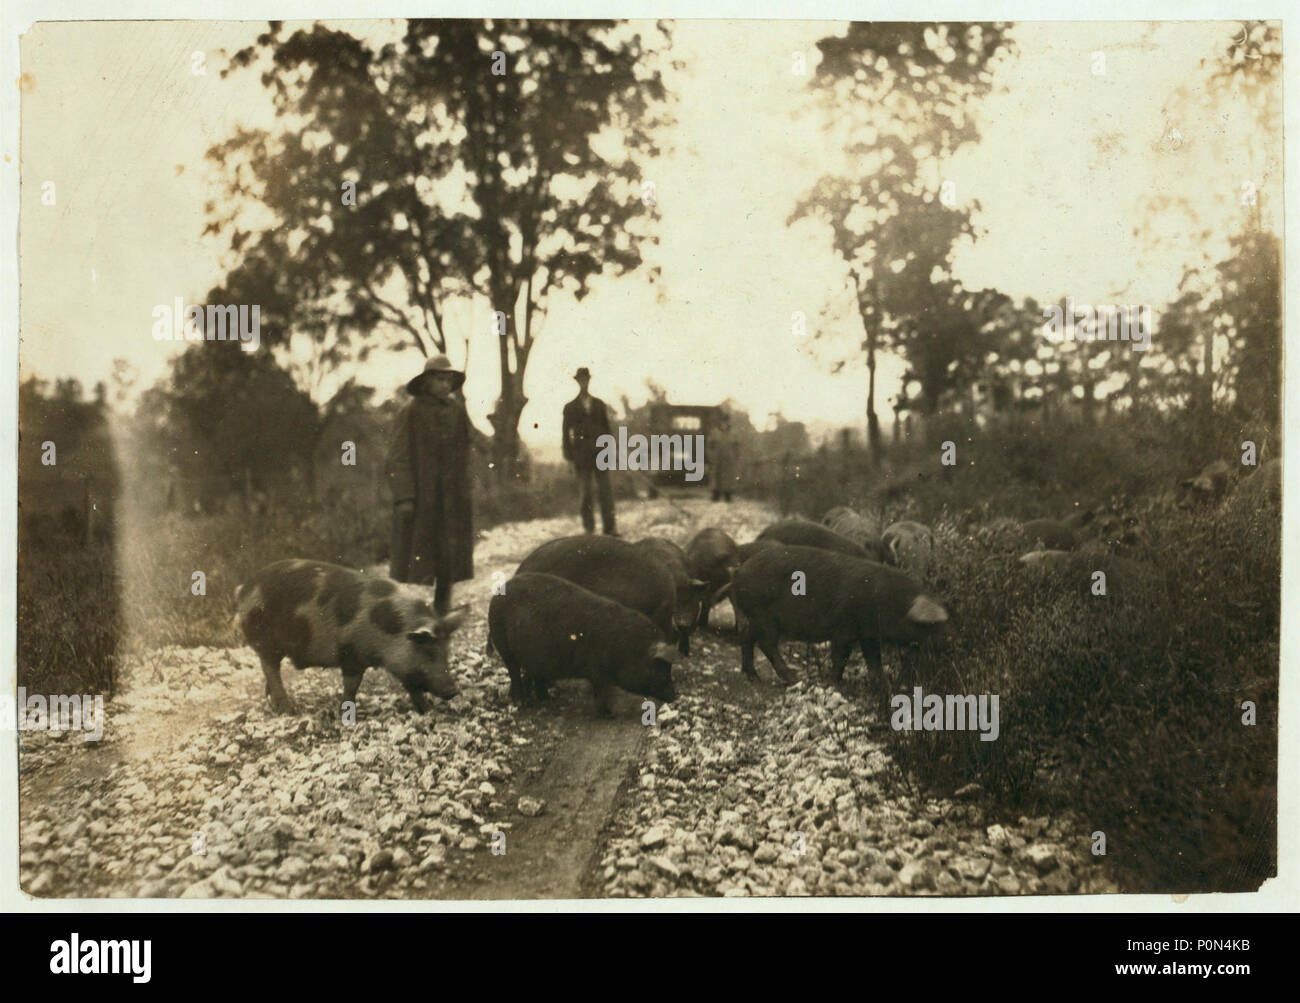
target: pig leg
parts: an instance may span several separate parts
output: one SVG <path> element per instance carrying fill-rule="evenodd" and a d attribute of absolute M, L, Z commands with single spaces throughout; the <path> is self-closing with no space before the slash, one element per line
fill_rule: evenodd
<path fill-rule="evenodd" d="M 517 704 L 523 704 L 531 687 L 525 680 L 518 661 L 502 645 L 498 644 L 497 649 L 507 669 L 511 682 L 509 693 L 509 699 Z"/>
<path fill-rule="evenodd" d="M 758 679 L 754 664 L 754 650 L 755 644 L 752 630 L 747 622 L 742 628 L 741 621 L 737 619 L 738 634 L 741 645 L 742 662 L 741 667 L 744 674 L 752 679 Z"/>
<path fill-rule="evenodd" d="M 871 672 L 883 685 L 885 681 L 879 638 L 860 637 L 859 642 L 863 655 Z"/>
<path fill-rule="evenodd" d="M 832 643 L 832 658 L 831 673 L 833 682 L 838 686 L 842 683 L 844 671 L 852 650 L 853 640 L 849 639 L 835 639 Z"/>
<path fill-rule="evenodd" d="M 540 677 L 532 677 L 532 683 L 533 695 L 538 702 L 545 700 L 549 697 L 548 681 Z"/>
<path fill-rule="evenodd" d="M 602 717 L 612 716 L 611 698 L 612 694 L 612 685 L 597 675 L 592 681 L 595 704 L 597 714 Z"/>
<path fill-rule="evenodd" d="M 789 668 L 780 652 L 779 641 L 765 635 L 756 638 L 756 642 L 783 683 L 788 685 L 795 681 L 794 675 Z"/>
<path fill-rule="evenodd" d="M 297 714 L 296 706 L 285 690 L 280 675 L 280 659 L 261 655 L 261 664 L 266 682 L 266 692 L 269 697 L 274 711 L 283 714 Z"/>
<path fill-rule="evenodd" d="M 431 703 L 426 694 L 421 690 L 411 685 L 403 684 L 406 691 L 411 698 L 417 712 L 422 714 L 427 713 L 430 709 Z M 358 676 L 356 681 L 360 682 L 360 676 Z"/>
<path fill-rule="evenodd" d="M 367 666 L 358 663 L 351 651 L 351 646 L 345 646 L 346 650 L 341 653 L 340 662 L 344 686 L 343 702 L 350 702 L 355 706 L 356 696 Z"/>
<path fill-rule="evenodd" d="M 690 652 L 690 642 L 689 644 L 690 633 L 687 628 L 678 628 L 677 635 L 678 650 L 684 656 L 689 656 Z"/>

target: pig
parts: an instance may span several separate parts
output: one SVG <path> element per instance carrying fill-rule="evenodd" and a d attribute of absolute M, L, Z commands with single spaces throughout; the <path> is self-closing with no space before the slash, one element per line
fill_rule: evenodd
<path fill-rule="evenodd" d="M 676 543 L 660 537 L 648 537 L 633 544 L 637 549 L 662 565 L 673 577 L 675 592 L 675 602 L 673 618 L 679 651 L 684 655 L 690 655 L 689 639 L 700 615 L 700 607 L 703 600 L 712 594 L 708 582 L 692 577 L 688 568 L 686 553 Z"/>
<path fill-rule="evenodd" d="M 871 559 L 879 561 L 883 556 L 881 535 L 878 523 L 872 518 L 861 515 L 852 509 L 844 506 L 830 509 L 823 518 L 822 523 L 834 532 L 862 547 Z"/>
<path fill-rule="evenodd" d="M 734 566 L 730 574 L 734 577 L 735 569 L 742 565 L 756 553 L 768 548 L 783 546 L 777 541 L 772 539 L 758 538 L 735 548 Z M 706 609 L 711 609 L 725 599 L 730 602 L 735 613 L 735 602 L 731 597 L 732 587 L 731 579 L 714 592 L 705 602 Z M 702 619 L 703 625 L 708 626 L 708 621 L 705 615 Z M 739 626 L 741 620 L 733 617 L 733 621 Z"/>
<path fill-rule="evenodd" d="M 1059 521 L 1074 534 L 1076 544 L 1082 546 L 1085 541 L 1098 541 L 1108 547 L 1118 547 L 1138 543 L 1140 536 L 1135 519 L 1123 519 L 1117 514 L 1102 507 L 1080 508 Z"/>
<path fill-rule="evenodd" d="M 1106 577 L 1107 595 L 1141 602 L 1159 595 L 1166 587 L 1164 574 L 1151 564 L 1111 554 L 1099 540 L 1086 541 L 1078 551 L 1042 550 L 1026 553 L 1019 558 L 1019 563 L 1045 579 L 1072 586 L 1079 594 L 1094 598 L 1095 572 L 1102 571 Z"/>
<path fill-rule="evenodd" d="M 839 685 L 853 645 L 857 643 L 874 675 L 884 681 L 880 642 L 907 643 L 940 635 L 946 628 L 948 614 L 941 604 L 924 593 L 920 585 L 908 575 L 878 563 L 820 548 L 784 545 L 762 548 L 736 571 L 732 591 L 733 601 L 747 623 L 742 638 L 742 672 L 755 679 L 754 646 L 759 646 L 783 683 L 789 684 L 794 678 L 780 653 L 779 642 L 784 639 L 832 643 L 832 678 Z M 803 572 L 806 594 L 794 594 L 794 572 Z"/>
<path fill-rule="evenodd" d="M 1038 569 L 1063 567 L 1068 565 L 1070 558 L 1070 552 L 1063 550 L 1046 549 L 1027 552 L 1019 558 L 1019 562 L 1028 567 Z"/>
<path fill-rule="evenodd" d="M 1021 540 L 1039 549 L 1071 551 L 1076 548 L 1078 541 L 1078 537 L 1074 529 L 1062 521 L 1044 518 L 1027 521 L 1021 527 Z"/>
<path fill-rule="evenodd" d="M 769 540 L 788 545 L 817 547 L 850 556 L 866 559 L 870 556 L 862 546 L 817 523 L 804 520 L 785 520 L 769 526 L 760 533 L 758 539 Z"/>
<path fill-rule="evenodd" d="M 448 700 L 457 694 L 457 686 L 448 669 L 449 638 L 463 621 L 463 610 L 439 617 L 426 601 L 400 594 L 396 582 L 324 562 L 294 559 L 278 561 L 263 568 L 237 590 L 236 623 L 260 659 L 273 709 L 279 713 L 297 713 L 279 677 L 281 661 L 287 655 L 298 669 L 338 666 L 342 671 L 345 701 L 354 701 L 366 668 L 381 665 L 404 687 L 419 713 L 427 712 L 430 706 L 426 693 Z"/>
<path fill-rule="evenodd" d="M 679 653 L 662 638 L 659 626 L 641 613 L 556 576 L 542 573 L 521 572 L 504 584 L 503 592 L 491 598 L 488 615 L 490 644 L 500 655 L 511 677 L 510 698 L 518 702 L 545 696 L 547 683 L 562 678 L 584 678 L 591 681 L 597 714 L 608 717 L 613 686 L 665 703 L 677 698 L 670 670 Z"/>
<path fill-rule="evenodd" d="M 517 572 L 535 572 L 557 576 L 644 614 L 658 626 L 667 640 L 675 640 L 674 611 L 676 604 L 676 589 L 672 574 L 661 563 L 630 542 L 616 537 L 597 535 L 584 535 L 560 538 L 541 545 L 520 562 Z"/>
<path fill-rule="evenodd" d="M 1232 475 L 1232 468 L 1224 460 L 1215 460 L 1202 468 L 1198 475 L 1181 482 L 1182 496 L 1181 504 L 1185 506 L 1193 504 L 1199 499 L 1216 498 L 1225 492 Z"/>
<path fill-rule="evenodd" d="M 1093 508 L 1081 508 L 1060 520 L 1062 524 L 1077 534 L 1081 532 L 1093 521 L 1097 514 Z"/>
<path fill-rule="evenodd" d="M 715 528 L 705 528 L 696 533 L 688 543 L 685 551 L 689 573 L 695 579 L 705 583 L 699 613 L 698 626 L 707 627 L 710 609 L 720 598 L 717 593 L 729 585 L 732 573 L 740 562 L 736 543 L 726 532 Z"/>
<path fill-rule="evenodd" d="M 1014 519 L 1007 517 L 998 517 L 985 524 L 979 526 L 975 529 L 974 534 L 978 540 L 986 546 L 993 549 L 1004 549 L 1020 541 L 1021 531 L 1020 524 Z"/>
<path fill-rule="evenodd" d="M 821 521 L 823 525 L 832 528 L 837 520 L 845 516 L 855 516 L 858 514 L 850 507 L 841 505 L 833 507 L 824 514 Z"/>
<path fill-rule="evenodd" d="M 736 555 L 737 567 L 749 560 L 754 554 L 764 549 L 782 545 L 778 540 L 760 537 L 738 547 Z"/>
<path fill-rule="evenodd" d="M 1271 503 L 1275 507 L 1280 505 L 1282 496 L 1281 471 L 1281 464 L 1279 459 L 1270 459 L 1261 464 L 1253 473 L 1238 482 L 1229 498 L 1225 502 L 1225 508 L 1237 508 L 1243 505 L 1254 505 Z"/>
<path fill-rule="evenodd" d="M 928 577 L 933 568 L 935 557 L 935 543 L 932 531 L 924 525 L 913 521 L 900 521 L 892 524 L 885 529 L 881 537 L 885 563 L 923 578 Z"/>

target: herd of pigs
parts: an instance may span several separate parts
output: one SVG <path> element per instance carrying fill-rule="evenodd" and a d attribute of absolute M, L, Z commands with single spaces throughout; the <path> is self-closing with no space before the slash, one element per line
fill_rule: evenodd
<path fill-rule="evenodd" d="M 550 682 L 573 678 L 590 680 L 598 713 L 608 714 L 614 687 L 661 702 L 675 699 L 672 665 L 689 652 L 691 631 L 707 623 L 711 608 L 726 598 L 735 610 L 743 673 L 755 679 L 754 648 L 761 650 L 783 684 L 795 680 L 778 647 L 783 640 L 831 643 L 831 678 L 839 685 L 853 646 L 858 646 L 876 679 L 883 680 L 880 643 L 907 644 L 942 634 L 949 619 L 944 606 L 923 589 L 937 561 L 935 535 L 923 524 L 905 520 L 882 528 L 871 518 L 842 505 L 827 512 L 821 522 L 783 519 L 741 546 L 716 527 L 700 530 L 683 549 L 667 539 L 649 538 L 634 543 L 613 536 L 573 536 L 552 540 L 535 549 L 490 599 L 487 646 L 498 653 L 510 675 L 510 698 L 521 703 L 545 699 Z M 448 669 L 449 639 L 465 618 L 462 610 L 439 616 L 425 600 L 405 593 L 392 581 L 315 560 L 284 560 L 265 567 L 238 591 L 237 624 L 261 661 L 272 706 L 278 713 L 295 711 L 280 678 L 280 663 L 287 655 L 297 667 L 336 666 L 342 670 L 345 701 L 354 701 L 366 668 L 381 665 L 405 687 L 419 712 L 429 708 L 429 695 L 450 699 L 457 687 Z M 1137 529 L 1111 513 L 1088 509 L 1060 519 L 996 520 L 980 531 L 987 536 L 1012 538 L 1031 548 L 1020 559 L 1026 564 L 1047 564 L 1076 550 L 1099 550 L 1134 539 Z M 1184 486 L 1213 486 L 1221 461 Z M 1279 479 L 1275 467 L 1262 480 Z"/>

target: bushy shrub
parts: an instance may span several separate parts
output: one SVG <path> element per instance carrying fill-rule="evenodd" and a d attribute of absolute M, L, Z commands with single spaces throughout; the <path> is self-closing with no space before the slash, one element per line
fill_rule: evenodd
<path fill-rule="evenodd" d="M 888 732 L 892 755 L 916 787 L 946 794 L 972 781 L 981 784 L 995 813 L 1071 811 L 1088 831 L 1106 833 L 1108 855 L 1133 891 L 1243 890 L 1256 888 L 1276 870 L 1277 683 L 1280 586 L 1280 511 L 1266 491 L 1223 503 L 1213 499 L 1180 508 L 1168 486 L 1220 455 L 1235 464 L 1238 428 L 1201 439 L 1226 444 L 1223 453 L 1190 456 L 1176 424 L 1165 423 L 1166 449 L 1155 448 L 1150 427 L 1136 440 L 1111 427 L 1112 437 L 1050 445 L 1042 429 L 1017 436 L 1013 445 L 975 444 L 975 470 L 962 469 L 950 479 L 914 479 L 896 505 L 934 523 L 944 554 L 933 588 L 949 605 L 953 626 L 948 640 L 899 652 L 892 692 L 997 693 L 1000 699 L 1000 737 L 983 743 L 976 732 Z M 1063 516 L 1075 498 L 1113 504 L 1141 526 L 1142 536 L 1123 556 L 1077 553 L 1057 567 L 1031 568 L 1017 562 L 1017 553 L 988 549 L 971 529 L 989 516 Z M 1092 594 L 1094 570 L 1106 572 L 1106 596 Z M 1256 704 L 1256 725 L 1243 725 L 1243 700 Z"/>

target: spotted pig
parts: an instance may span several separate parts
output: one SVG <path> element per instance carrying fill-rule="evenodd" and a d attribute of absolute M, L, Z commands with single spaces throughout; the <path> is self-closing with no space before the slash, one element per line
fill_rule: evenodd
<path fill-rule="evenodd" d="M 426 601 L 398 593 L 398 585 L 389 579 L 365 575 L 339 565 L 307 560 L 283 560 L 264 567 L 238 590 L 236 622 L 248 643 L 260 657 L 272 706 L 279 713 L 297 712 L 279 677 L 281 659 L 287 655 L 298 669 L 339 666 L 343 672 L 344 701 L 354 701 L 366 668 L 381 665 L 403 685 L 420 713 L 429 710 L 428 693 L 449 700 L 458 690 L 448 670 L 449 637 L 460 625 L 464 615 L 459 610 L 440 618 Z"/>

